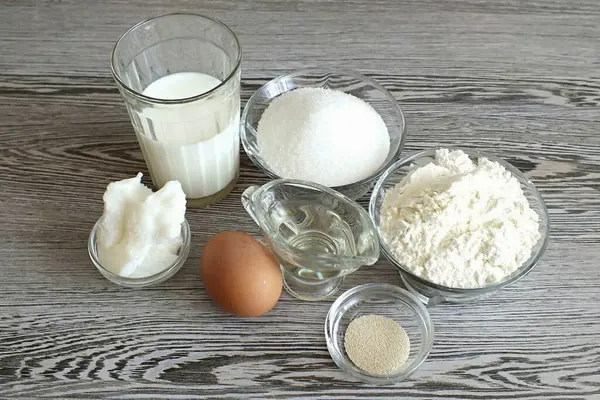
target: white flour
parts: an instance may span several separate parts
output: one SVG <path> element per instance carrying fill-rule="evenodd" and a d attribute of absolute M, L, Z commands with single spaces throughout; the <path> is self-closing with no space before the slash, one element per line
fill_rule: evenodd
<path fill-rule="evenodd" d="M 390 143 L 387 127 L 379 114 L 365 101 L 344 92 L 320 88 L 300 88 L 285 93 L 274 99 L 264 112 L 258 124 L 257 138 L 261 156 L 273 171 L 281 177 L 307 180 L 331 187 L 354 183 L 370 176 L 383 164 L 388 155 Z"/>
<path fill-rule="evenodd" d="M 530 257 L 532 248 L 540 237 L 538 214 L 531 209 L 517 179 L 501 165 L 481 157 L 476 166 L 464 152 L 441 149 L 436 152 L 435 162 L 412 171 L 397 185 L 386 193 L 381 212 L 381 228 L 385 241 L 399 261 L 416 275 L 435 283 L 449 287 L 462 288 L 482 287 L 499 281 L 516 270 Z"/>

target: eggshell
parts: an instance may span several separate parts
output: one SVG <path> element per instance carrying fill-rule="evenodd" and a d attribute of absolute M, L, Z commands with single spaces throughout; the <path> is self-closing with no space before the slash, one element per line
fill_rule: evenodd
<path fill-rule="evenodd" d="M 241 317 L 251 317 L 261 315 L 271 310 L 277 302 L 281 294 L 282 288 L 282 274 L 278 263 L 270 251 L 262 244 L 247 233 L 235 231 L 224 231 L 212 237 L 204 247 L 201 258 L 201 273 L 205 288 L 208 294 L 215 303 L 228 312 Z"/>

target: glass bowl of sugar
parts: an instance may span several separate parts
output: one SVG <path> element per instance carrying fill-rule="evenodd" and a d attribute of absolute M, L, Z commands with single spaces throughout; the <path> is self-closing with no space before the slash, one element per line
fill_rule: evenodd
<path fill-rule="evenodd" d="M 483 299 L 526 276 L 540 260 L 548 244 L 549 232 L 548 212 L 543 199 L 533 183 L 515 167 L 499 157 L 469 149 L 448 148 L 423 150 L 398 160 L 377 181 L 370 199 L 369 212 L 378 233 L 382 253 L 397 269 L 405 286 L 424 303 L 431 306 L 444 302 L 465 303 Z"/>
<path fill-rule="evenodd" d="M 398 157 L 403 147 L 405 135 L 405 122 L 403 113 L 396 100 L 390 92 L 372 79 L 354 72 L 322 69 L 309 69 L 295 72 L 273 79 L 257 90 L 251 97 L 243 110 L 240 133 L 242 145 L 251 160 L 263 173 L 272 178 L 297 179 L 317 183 L 331 188 L 354 200 L 366 195 L 376 180 Z"/>
<path fill-rule="evenodd" d="M 366 383 L 383 385 L 390 384 L 407 379 L 424 363 L 433 346 L 434 328 L 428 311 L 418 298 L 405 289 L 388 284 L 364 284 L 353 288 L 342 294 L 331 306 L 325 321 L 325 336 L 330 355 L 339 368 L 353 377 Z"/>

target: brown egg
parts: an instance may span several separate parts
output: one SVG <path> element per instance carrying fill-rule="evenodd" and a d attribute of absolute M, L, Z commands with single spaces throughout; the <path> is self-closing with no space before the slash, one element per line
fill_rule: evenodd
<path fill-rule="evenodd" d="M 273 308 L 281 295 L 282 287 L 282 274 L 278 263 L 270 251 L 262 244 L 251 236 L 243 232 L 233 231 L 224 231 L 212 237 L 204 247 L 201 258 L 201 275 L 208 294 L 217 305 L 229 312 L 241 317 L 249 317 L 262 315 Z"/>

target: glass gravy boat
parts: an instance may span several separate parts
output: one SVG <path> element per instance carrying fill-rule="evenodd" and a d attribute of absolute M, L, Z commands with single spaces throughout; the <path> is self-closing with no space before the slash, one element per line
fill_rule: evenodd
<path fill-rule="evenodd" d="M 373 265 L 379 258 L 379 243 L 374 225 L 367 212 L 359 204 L 330 188 L 306 181 L 286 179 L 278 179 L 260 186 L 251 186 L 242 193 L 242 202 L 245 209 L 263 231 L 267 243 L 279 261 L 282 269 L 285 289 L 292 295 L 302 300 L 313 301 L 324 299 L 332 295 L 340 288 L 344 277 L 364 265 Z"/>

